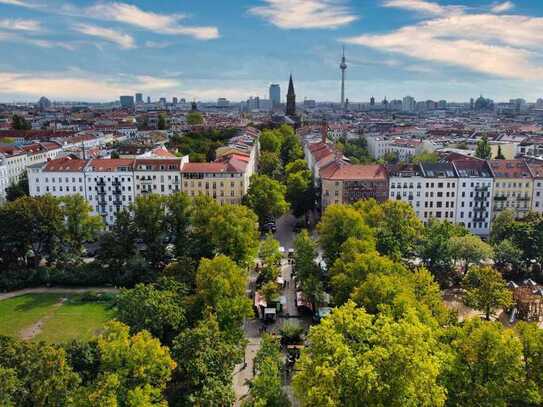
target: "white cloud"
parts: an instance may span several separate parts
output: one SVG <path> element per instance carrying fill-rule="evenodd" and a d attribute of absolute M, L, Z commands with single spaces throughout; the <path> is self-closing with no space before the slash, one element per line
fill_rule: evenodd
<path fill-rule="evenodd" d="M 506 12 L 512 10 L 515 6 L 513 2 L 509 1 L 507 1 L 500 3 L 496 3 L 492 6 L 491 10 L 493 13 L 497 13 L 497 14 Z"/>
<path fill-rule="evenodd" d="M 334 0 L 264 0 L 268 5 L 253 7 L 248 10 L 251 14 L 262 17 L 268 20 L 273 24 L 283 29 L 297 29 L 336 28 L 347 25 L 359 18 L 352 13 L 350 9 L 344 5 L 342 1 Z"/>
<path fill-rule="evenodd" d="M 147 30 L 162 34 L 175 35 L 185 35 L 193 37 L 200 40 L 207 40 L 219 38 L 219 32 L 216 27 L 196 26 L 185 26 L 178 23 L 186 17 L 184 15 L 176 14 L 167 15 L 144 11 L 136 6 L 124 3 L 114 2 L 112 3 L 103 3 L 97 4 L 86 9 L 85 14 L 95 18 L 119 22 L 135 26 Z"/>
<path fill-rule="evenodd" d="M 92 25 L 88 24 L 78 24 L 73 27 L 75 31 L 91 36 L 103 39 L 110 42 L 118 44 L 121 48 L 128 49 L 135 47 L 135 42 L 133 37 L 129 35 L 115 30 Z"/>
<path fill-rule="evenodd" d="M 139 91 L 149 93 L 175 89 L 181 86 L 180 82 L 172 79 L 149 76 L 127 76 L 123 75 L 111 77 L 96 76 L 89 72 L 76 71 L 62 72 L 41 72 L 34 73 L 0 72 L 0 81 L 3 85 L 0 90 L 0 94 L 10 95 L 10 97 L 24 98 L 28 100 L 34 99 L 44 95 L 57 100 L 82 100 L 95 101 L 116 100 L 119 95 Z"/>
<path fill-rule="evenodd" d="M 347 43 L 357 44 L 389 52 L 402 54 L 417 59 L 463 67 L 473 71 L 504 78 L 537 79 L 543 75 L 543 69 L 540 63 L 543 58 L 543 54 L 540 50 L 540 45 L 543 40 L 543 18 L 515 15 L 473 14 L 461 13 L 434 17 L 413 26 L 407 26 L 386 34 L 364 35 L 345 39 Z"/>
<path fill-rule="evenodd" d="M 0 19 L 0 29 L 19 31 L 41 31 L 42 27 L 40 22 L 35 20 L 15 19 Z"/>
<path fill-rule="evenodd" d="M 424 14 L 433 15 L 442 15 L 459 14 L 463 13 L 464 7 L 462 6 L 443 6 L 437 3 L 429 1 L 423 0 L 385 0 L 383 4 L 384 7 L 395 8 L 399 8 L 419 12 Z"/>
<path fill-rule="evenodd" d="M 40 7 L 40 5 L 35 3 L 28 2 L 24 0 L 0 0 L 0 4 L 3 4 L 16 6 L 28 8 L 36 8 Z"/>

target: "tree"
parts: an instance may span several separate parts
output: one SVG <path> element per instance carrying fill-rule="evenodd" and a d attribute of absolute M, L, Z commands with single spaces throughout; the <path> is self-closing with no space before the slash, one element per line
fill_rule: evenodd
<path fill-rule="evenodd" d="M 12 116 L 12 129 L 17 130 L 30 130 L 32 129 L 32 125 L 23 117 L 16 114 Z"/>
<path fill-rule="evenodd" d="M 220 254 L 228 256 L 240 265 L 246 266 L 252 262 L 258 250 L 259 241 L 258 238 L 258 219 L 254 212 L 250 209 L 241 205 L 224 205 L 218 207 L 217 211 L 209 220 L 209 227 L 208 231 L 210 240 L 214 248 L 214 254 Z"/>
<path fill-rule="evenodd" d="M 280 160 L 279 156 L 276 152 L 263 151 L 259 158 L 259 173 L 273 179 L 278 180 L 282 179 L 282 164 Z"/>
<path fill-rule="evenodd" d="M 103 223 L 102 218 L 98 215 L 92 215 L 93 208 L 85 199 L 81 194 L 75 194 L 61 198 L 62 208 L 65 220 L 66 230 L 66 240 L 69 245 L 71 250 L 77 255 L 81 255 L 83 248 L 83 243 L 88 240 L 93 240 L 97 237 L 98 233 L 103 227 Z"/>
<path fill-rule="evenodd" d="M 289 172 L 287 169 L 286 188 L 286 199 L 290 204 L 294 216 L 297 217 L 304 215 L 308 211 L 313 209 L 315 205 L 315 193 L 313 187 L 313 181 L 311 173 L 306 167 L 304 170 L 296 172 Z"/>
<path fill-rule="evenodd" d="M 280 290 L 278 284 L 274 281 L 269 281 L 262 285 L 262 286 L 259 291 L 260 293 L 264 298 L 268 306 L 270 306 L 270 305 L 278 300 L 280 294 Z"/>
<path fill-rule="evenodd" d="M 259 138 L 260 147 L 262 152 L 268 152 L 276 154 L 279 154 L 281 149 L 282 141 L 281 135 L 275 131 L 271 130 L 264 130 L 261 134 Z"/>
<path fill-rule="evenodd" d="M 296 160 L 300 159 L 304 156 L 302 147 L 300 142 L 298 138 L 294 133 L 291 127 L 283 137 L 280 156 L 282 161 L 285 166 L 289 163 L 293 162 Z"/>
<path fill-rule="evenodd" d="M 186 117 L 186 120 L 187 124 L 192 125 L 199 125 L 203 124 L 204 120 L 202 114 L 198 112 L 189 112 Z"/>
<path fill-rule="evenodd" d="M 162 402 L 162 394 L 171 378 L 173 369 L 177 366 L 175 362 L 171 357 L 169 349 L 161 344 L 146 331 L 142 331 L 130 337 L 129 328 L 120 322 L 113 321 L 108 323 L 105 331 L 98 339 L 98 345 L 100 356 L 100 370 L 99 379 L 111 383 L 115 389 L 116 398 L 120 405 L 131 405 L 128 401 L 137 396 L 150 399 L 157 403 Z M 90 394 L 96 389 L 90 388 Z"/>
<path fill-rule="evenodd" d="M 504 160 L 507 158 L 503 155 L 501 145 L 498 145 L 498 150 L 497 154 L 495 158 L 497 160 Z"/>
<path fill-rule="evenodd" d="M 415 164 L 426 163 L 430 163 L 434 164 L 438 162 L 439 161 L 439 157 L 437 153 L 424 150 L 418 154 L 414 155 L 411 159 L 412 163 Z"/>
<path fill-rule="evenodd" d="M 536 405 L 541 402 L 541 398 L 536 389 L 528 385 L 524 379 L 522 351 L 521 342 L 511 329 L 503 328 L 500 323 L 485 322 L 475 319 L 469 319 L 463 326 L 449 328 L 448 340 L 452 354 L 443 375 L 443 382 L 447 389 L 448 395 L 447 405 L 452 406 L 474 405 L 483 406 Z"/>
<path fill-rule="evenodd" d="M 464 274 L 468 273 L 470 264 L 477 264 L 484 260 L 487 260 L 493 257 L 493 251 L 491 246 L 484 242 L 478 237 L 472 234 L 468 234 L 463 236 L 455 236 L 450 239 L 451 251 L 454 259 L 462 261 L 465 267 Z"/>
<path fill-rule="evenodd" d="M 232 375 L 235 365 L 241 361 L 244 350 L 243 344 L 231 342 L 227 335 L 220 330 L 218 321 L 212 313 L 200 321 L 194 328 L 185 330 L 173 341 L 172 352 L 177 364 L 176 377 L 177 379 L 172 392 L 178 397 L 182 397 L 183 405 L 196 405 L 207 406 L 232 405 L 234 398 L 234 392 L 232 386 Z"/>
<path fill-rule="evenodd" d="M 122 289 L 117 298 L 117 316 L 118 320 L 128 325 L 133 333 L 135 333 L 145 330 L 149 332 L 164 344 L 169 344 L 185 325 L 186 321 L 184 302 L 184 297 L 186 294 L 186 288 L 181 284 L 169 281 L 166 287 L 158 287 L 152 284 L 145 285 L 140 283 L 133 289 Z"/>
<path fill-rule="evenodd" d="M 468 272 L 464 279 L 464 286 L 466 290 L 464 301 L 466 305 L 484 312 L 486 320 L 490 320 L 491 315 L 495 309 L 500 308 L 507 309 L 512 303 L 512 296 L 511 292 L 507 286 L 500 273 L 490 267 L 478 267 L 474 268 Z"/>
<path fill-rule="evenodd" d="M 350 238 L 354 238 L 362 240 L 373 238 L 371 229 L 366 225 L 361 214 L 356 210 L 351 207 L 342 205 L 329 205 L 326 210 L 318 226 L 319 238 L 320 244 L 324 251 L 324 256 L 328 267 L 331 267 L 340 255 L 340 247 Z"/>
<path fill-rule="evenodd" d="M 430 328 L 414 319 L 395 321 L 386 316 L 371 316 L 363 309 L 357 308 L 353 302 L 349 302 L 343 306 L 336 309 L 318 325 L 311 328 L 308 339 L 308 344 L 302 352 L 293 381 L 294 390 L 303 405 L 326 406 L 353 406 L 357 405 L 378 406 L 418 406 L 422 405 L 441 406 L 446 402 L 445 390 L 438 381 L 442 366 L 442 356 L 435 336 Z"/>
<path fill-rule="evenodd" d="M 64 236 L 64 220 L 63 213 L 58 199 L 49 195 L 38 197 L 22 197 L 13 202 L 8 202 L 0 208 L 0 246 L 2 260 L 8 262 L 16 262 L 23 258 L 32 257 L 34 266 L 39 265 L 42 259 L 46 257 L 50 261 L 54 261 L 59 253 L 61 240 Z"/>
<path fill-rule="evenodd" d="M 205 307 L 209 307 L 217 316 L 221 329 L 229 331 L 233 335 L 238 335 L 243 319 L 252 315 L 252 308 L 251 301 L 246 297 L 245 293 L 247 282 L 247 273 L 233 262 L 230 258 L 221 255 L 211 259 L 202 259 L 198 268 L 196 276 L 196 296 L 200 303 Z"/>
<path fill-rule="evenodd" d="M 382 209 L 382 218 L 378 220 L 376 235 L 377 243 L 377 249 L 382 253 L 396 259 L 400 259 L 406 257 L 411 256 L 414 252 L 416 244 L 423 230 L 423 226 L 412 207 L 406 202 L 400 201 L 388 200 L 380 205 Z"/>
<path fill-rule="evenodd" d="M 158 126 L 158 130 L 166 130 L 167 126 L 167 122 L 166 117 L 163 113 L 159 114 L 158 123 L 157 128 Z"/>
<path fill-rule="evenodd" d="M 6 337 L 0 337 L 0 377 L 0 383 L 5 383 L 6 387 L 0 385 L 0 400 L 6 399 L 15 406 L 53 406 L 68 405 L 80 383 L 79 377 L 67 363 L 65 351 L 61 348 L 41 343 L 29 343 Z"/>
<path fill-rule="evenodd" d="M 510 268 L 514 271 L 518 271 L 522 267 L 524 256 L 523 251 L 509 239 L 504 239 L 494 246 L 495 258 L 496 265 L 502 270 L 506 270 Z"/>
<path fill-rule="evenodd" d="M 483 135 L 481 139 L 477 142 L 477 148 L 476 146 L 475 156 L 478 158 L 486 160 L 490 160 L 492 158 L 491 155 L 491 147 L 489 143 L 487 135 Z"/>
<path fill-rule="evenodd" d="M 257 373 L 249 385 L 249 393 L 248 398 L 243 404 L 244 407 L 257 407 L 261 406 L 276 407 L 289 407 L 290 403 L 287 396 L 283 390 L 282 381 L 282 367 L 283 369 L 282 357 L 278 338 L 270 335 L 264 335 L 261 341 L 261 345 L 254 362 Z"/>
<path fill-rule="evenodd" d="M 6 200 L 9 202 L 14 201 L 21 197 L 25 196 L 29 196 L 29 190 L 28 177 L 26 171 L 21 177 L 19 181 L 7 187 L 5 192 L 6 194 Z"/>
<path fill-rule="evenodd" d="M 190 255 L 191 243 L 190 229 L 191 223 L 191 210 L 192 210 L 190 197 L 184 193 L 180 192 L 167 197 L 166 206 L 166 223 L 170 242 L 172 242 L 175 246 L 175 256 L 178 258 L 188 256 Z"/>
<path fill-rule="evenodd" d="M 159 270 L 164 259 L 166 246 L 164 240 L 167 231 L 166 222 L 166 198 L 157 194 L 149 194 L 137 197 L 131 207 L 134 214 L 133 217 L 138 235 L 142 240 L 145 245 L 145 249 L 143 253 L 144 257 L 154 270 Z"/>
<path fill-rule="evenodd" d="M 468 232 L 464 228 L 446 221 L 440 221 L 433 219 L 425 225 L 418 248 L 418 252 L 420 257 L 426 266 L 436 277 L 442 285 L 447 285 L 450 281 L 454 274 L 454 258 L 450 243 L 451 238 L 464 235 Z"/>
<path fill-rule="evenodd" d="M 111 230 L 103 234 L 100 239 L 97 257 L 98 263 L 111 274 L 111 280 L 121 285 L 125 285 L 133 283 L 133 272 L 127 266 L 130 260 L 136 256 L 136 244 L 137 232 L 131 215 L 128 211 L 124 209 L 117 213 L 115 221 Z"/>
<path fill-rule="evenodd" d="M 317 255 L 316 244 L 305 229 L 296 236 L 294 243 L 295 253 L 294 255 L 296 267 L 296 277 L 306 298 L 310 301 L 315 309 L 322 300 L 324 292 L 322 277 L 323 277 L 320 268 L 315 262 Z"/>
<path fill-rule="evenodd" d="M 251 178 L 250 186 L 245 199 L 246 204 L 257 214 L 260 224 L 263 224 L 269 217 L 277 218 L 284 214 L 288 211 L 289 206 L 285 199 L 286 188 L 280 183 L 264 175 L 253 175 Z"/>
<path fill-rule="evenodd" d="M 527 389 L 535 387 L 538 389 L 539 396 L 539 400 L 543 400 L 543 332 L 535 323 L 528 323 L 520 321 L 515 327 L 521 342 L 523 356 L 526 385 Z"/>
<path fill-rule="evenodd" d="M 398 154 L 395 152 L 386 152 L 383 157 L 383 161 L 388 164 L 393 164 L 398 162 L 399 160 Z"/>

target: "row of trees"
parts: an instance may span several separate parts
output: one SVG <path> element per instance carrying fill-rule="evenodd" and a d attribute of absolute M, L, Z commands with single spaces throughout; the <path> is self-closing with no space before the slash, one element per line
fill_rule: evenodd
<path fill-rule="evenodd" d="M 130 209 L 118 212 L 115 224 L 110 230 L 99 234 L 96 262 L 84 265 L 81 260 L 85 242 L 96 239 L 102 228 L 101 218 L 91 215 L 90 205 L 79 195 L 58 199 L 50 196 L 21 198 L 0 208 L 0 254 L 2 285 L 8 287 L 25 285 L 25 277 L 32 276 L 39 267 L 53 281 L 44 281 L 40 277 L 36 283 L 52 283 L 133 285 L 138 282 L 148 282 L 156 280 L 159 272 L 175 257 L 176 261 L 169 269 L 193 278 L 199 259 L 222 254 L 230 257 L 238 264 L 244 266 L 250 263 L 257 253 L 258 247 L 257 218 L 249 208 L 241 205 L 220 205 L 209 197 L 201 196 L 191 199 L 181 192 L 167 197 L 152 194 L 138 197 Z M 72 279 L 65 273 L 74 274 Z"/>
<path fill-rule="evenodd" d="M 313 209 L 315 201 L 315 192 L 313 186 L 311 173 L 308 168 L 307 163 L 303 159 L 303 152 L 301 144 L 292 127 L 284 125 L 274 130 L 264 130 L 259 139 L 261 150 L 261 155 L 259 161 L 259 175 L 254 177 L 251 181 L 251 186 L 247 198 L 247 203 L 258 215 L 261 222 L 270 217 L 277 217 L 287 212 L 290 206 L 294 215 L 298 217 Z"/>
<path fill-rule="evenodd" d="M 318 325 L 311 328 L 306 347 L 298 363 L 293 381 L 295 391 L 302 404 L 334 406 L 357 405 L 379 406 L 390 405 L 489 405 L 539 405 L 543 400 L 543 381 L 534 369 L 539 369 L 543 348 L 543 333 L 534 325 L 520 323 L 513 329 L 505 328 L 499 323 L 475 320 L 459 323 L 455 315 L 444 306 L 439 287 L 431 273 L 425 267 L 407 267 L 404 261 L 416 252 L 425 228 L 418 223 L 409 207 L 399 202 L 378 203 L 367 201 L 351 206 L 332 206 L 327 209 L 319 226 L 322 245 L 328 265 L 331 293 L 338 307 Z M 512 297 L 498 271 L 477 265 L 469 268 L 462 281 L 467 289 L 466 301 L 489 316 L 495 308 L 509 306 Z"/>

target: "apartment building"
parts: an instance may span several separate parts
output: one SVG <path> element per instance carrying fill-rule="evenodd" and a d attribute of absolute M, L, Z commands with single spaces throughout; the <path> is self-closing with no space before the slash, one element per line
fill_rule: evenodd
<path fill-rule="evenodd" d="M 181 170 L 182 184 L 182 190 L 188 195 L 192 197 L 203 195 L 209 196 L 215 199 L 221 204 L 240 204 L 244 195 L 248 192 L 249 180 L 246 175 L 247 162 L 241 161 L 234 157 L 222 162 L 202 163 L 191 163 L 185 164 Z"/>
<path fill-rule="evenodd" d="M 350 204 L 360 200 L 373 198 L 380 202 L 385 201 L 388 197 L 388 179 L 386 169 L 383 165 L 351 165 L 340 160 L 338 160 L 322 169 L 320 175 L 322 184 L 321 203 L 323 209 L 332 204 Z"/>
<path fill-rule="evenodd" d="M 525 160 L 491 160 L 489 164 L 493 174 L 494 180 L 493 214 L 495 218 L 502 211 L 506 209 L 510 209 L 514 211 L 517 219 L 521 219 L 525 217 L 532 207 L 532 200 L 534 191 L 533 186 L 534 183 L 530 169 Z"/>
<path fill-rule="evenodd" d="M 533 179 L 533 187 L 532 206 L 532 210 L 538 213 L 543 213 L 543 163 L 528 163 Z"/>
<path fill-rule="evenodd" d="M 492 207 L 494 184 L 492 173 L 488 163 L 484 160 L 470 159 L 456 160 L 452 162 L 458 176 L 458 185 L 456 211 L 456 217 L 455 222 L 463 226 L 473 233 L 482 236 L 488 236 L 490 233 L 490 229 L 492 217 Z"/>
<path fill-rule="evenodd" d="M 426 163 L 421 163 L 419 166 L 423 179 L 424 205 L 421 209 L 421 219 L 426 223 L 432 218 L 454 222 L 455 218 L 458 178 L 455 168 L 451 163 L 438 163 L 434 164 Z"/>
<path fill-rule="evenodd" d="M 438 146 L 431 142 L 412 138 L 380 136 L 366 136 L 368 151 L 373 159 L 382 159 L 387 154 L 393 154 L 397 156 L 400 161 L 407 161 L 412 157 L 425 151 L 432 152 L 436 150 Z"/>
<path fill-rule="evenodd" d="M 17 183 L 26 171 L 27 166 L 35 164 L 41 164 L 63 155 L 63 151 L 61 147 L 58 143 L 50 142 L 40 142 L 20 146 L 10 145 L 0 146 L 0 203 L 6 200 L 6 190 L 9 186 Z"/>
<path fill-rule="evenodd" d="M 93 208 L 93 213 L 101 215 L 107 225 L 112 225 L 118 212 L 123 209 L 127 209 L 134 201 L 136 197 L 148 193 L 167 195 L 177 192 L 181 190 L 181 169 L 188 158 L 162 159 L 99 159 L 83 160 L 64 157 L 41 164 L 32 165 L 28 169 L 30 196 L 38 196 L 49 194 L 59 197 L 81 193 Z"/>
<path fill-rule="evenodd" d="M 425 199 L 425 179 L 419 165 L 407 164 L 400 164 L 387 167 L 389 178 L 389 199 L 407 201 L 416 213 L 417 217 L 422 220 L 424 219 L 423 211 Z"/>

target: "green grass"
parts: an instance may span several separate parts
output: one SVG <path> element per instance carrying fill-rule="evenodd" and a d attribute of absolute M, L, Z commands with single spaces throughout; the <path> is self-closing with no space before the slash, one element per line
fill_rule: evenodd
<path fill-rule="evenodd" d="M 81 301 L 81 295 L 63 294 L 30 294 L 0 301 L 0 335 L 20 337 L 22 331 L 43 320 L 42 330 L 31 339 L 35 341 L 45 341 L 51 343 L 57 343 L 69 341 L 73 339 L 89 339 L 100 333 L 105 322 L 113 318 L 114 310 L 110 308 L 108 304 Z M 59 306 L 63 298 L 68 299 Z"/>

